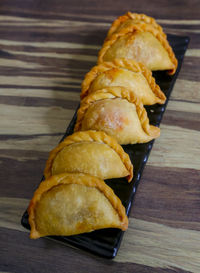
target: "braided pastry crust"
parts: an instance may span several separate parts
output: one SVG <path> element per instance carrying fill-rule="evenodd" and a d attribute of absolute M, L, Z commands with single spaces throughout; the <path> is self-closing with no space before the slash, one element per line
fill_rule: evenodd
<path fill-rule="evenodd" d="M 158 29 L 161 34 L 166 38 L 166 34 L 163 31 L 162 27 L 157 23 L 155 19 L 151 17 L 144 14 L 140 14 L 128 12 L 126 14 L 117 18 L 112 24 L 108 32 L 106 39 L 110 39 L 108 38 L 113 34 L 117 32 L 122 28 L 128 25 L 145 22 L 144 23 L 152 25 L 154 28 Z M 126 22 L 126 25 L 125 24 Z"/>
<path fill-rule="evenodd" d="M 69 235 L 87 232 L 101 228 L 106 228 L 110 227 L 119 228 L 125 231 L 128 227 L 128 219 L 126 215 L 125 209 L 120 200 L 114 193 L 112 189 L 104 183 L 104 181 L 89 175 L 78 173 L 65 173 L 53 176 L 41 183 L 35 193 L 28 207 L 29 221 L 31 228 L 30 238 L 34 239 L 48 235 Z M 80 211 L 78 210 L 79 206 L 69 211 L 63 210 L 62 208 L 70 207 L 70 201 L 72 197 L 66 198 L 59 200 L 59 192 L 66 192 L 66 196 L 68 196 L 67 188 L 61 186 L 65 185 L 79 185 L 73 189 L 78 190 L 80 186 L 84 186 L 84 191 L 78 192 L 74 199 L 82 200 L 84 201 Z M 95 203 L 93 208 L 91 202 L 88 202 L 88 187 L 98 190 L 97 191 L 91 190 L 95 194 L 101 199 L 100 205 L 97 205 L 97 209 L 102 210 L 107 208 L 107 205 L 110 209 L 112 221 L 106 221 L 107 219 L 103 217 L 99 220 L 96 218 Z M 47 212 L 43 202 L 38 210 L 38 204 L 43 198 L 46 193 L 51 194 L 51 199 L 47 201 L 51 207 L 51 202 L 59 203 L 60 202 L 65 204 L 65 206 L 54 207 L 54 212 L 52 215 L 51 210 Z M 45 229 L 43 223 L 37 221 L 38 216 L 41 212 L 47 216 L 42 218 L 45 223 Z M 92 220 L 84 219 L 85 215 L 80 213 L 84 213 L 84 209 L 89 210 L 91 215 L 87 216 Z M 56 198 L 52 190 L 57 188 L 57 193 Z M 73 222 L 75 227 L 73 231 L 71 226 Z M 112 207 L 109 207 L 108 200 Z M 56 223 L 59 218 L 59 223 Z M 69 220 L 71 216 L 73 219 Z M 66 224 L 62 226 L 63 222 Z M 66 217 L 68 220 L 66 223 Z M 63 217 L 64 221 L 62 221 Z"/>
<path fill-rule="evenodd" d="M 100 127 L 99 129 L 111 134 L 117 139 L 120 144 L 138 143 L 142 143 L 147 142 L 159 136 L 160 134 L 160 128 L 150 125 L 146 110 L 140 100 L 129 90 L 125 88 L 121 87 L 110 87 L 103 89 L 89 95 L 83 100 L 77 114 L 77 119 L 74 131 L 94 129 L 97 130 L 96 126 Z M 137 116 L 131 116 L 132 112 L 132 105 L 122 105 L 120 110 L 120 102 L 114 110 L 114 114 L 113 115 L 111 100 L 115 99 L 119 98 L 127 101 L 135 107 L 136 109 Z M 101 104 L 100 109 L 97 110 L 97 104 L 95 104 L 91 113 L 87 112 L 90 107 L 91 106 L 98 102 L 98 100 Z M 109 105 L 108 110 L 103 102 L 103 101 L 107 101 L 110 100 Z M 88 124 L 92 124 L 92 128 L 87 128 Z M 137 121 L 139 119 L 140 125 L 138 128 Z M 129 127 L 129 132 L 124 129 Z M 107 114 L 102 113 L 102 109 Z M 131 142 L 125 143 L 127 140 Z M 111 113 L 108 112 L 111 110 Z M 111 121 L 112 123 L 110 127 Z M 83 123 L 85 124 L 83 127 Z"/>
<path fill-rule="evenodd" d="M 88 143 L 95 142 L 101 144 L 106 144 L 112 152 L 114 151 L 121 161 L 119 163 L 123 165 L 125 172 L 122 172 L 122 176 L 114 176 L 116 177 L 120 177 L 127 176 L 127 178 L 129 182 L 132 180 L 133 176 L 133 166 L 127 153 L 125 153 L 123 149 L 113 137 L 109 136 L 104 132 L 98 131 L 91 130 L 87 131 L 77 132 L 73 134 L 68 136 L 55 148 L 51 151 L 45 167 L 44 174 L 45 178 L 49 178 L 52 174 L 52 167 L 55 159 L 58 154 L 66 147 L 73 144 L 78 143 Z M 82 158 L 81 160 L 86 162 L 91 160 L 90 157 L 89 152 L 85 155 L 89 158 Z M 104 177 L 104 179 L 113 178 L 111 177 Z M 101 164 L 101 162 L 98 162 L 98 157 L 97 160 L 99 166 Z M 109 170 L 113 172 L 114 174 L 115 170 Z M 93 168 L 95 168 L 95 164 L 93 164 Z M 110 173 L 106 173 L 107 176 Z M 112 155 L 110 160 L 111 161 L 112 159 Z M 119 168 L 120 170 L 120 166 L 119 164 Z"/>
<path fill-rule="evenodd" d="M 101 74 L 109 70 L 111 70 L 110 71 L 109 75 L 120 69 L 124 69 L 125 73 L 128 70 L 135 73 L 141 74 L 140 78 L 141 77 L 144 77 L 146 80 L 150 88 L 149 97 L 151 93 L 151 99 L 147 100 L 147 96 L 146 92 L 143 96 L 143 91 L 147 89 L 144 88 L 147 86 L 143 86 L 143 90 L 141 90 L 137 88 L 133 90 L 138 96 L 142 100 L 143 104 L 150 105 L 157 103 L 163 104 L 166 100 L 166 98 L 164 94 L 156 83 L 154 77 L 153 79 L 152 73 L 146 66 L 133 60 L 127 59 L 115 59 L 111 62 L 105 62 L 101 63 L 98 65 L 93 67 L 86 75 L 83 82 L 82 83 L 81 96 L 80 94 L 81 100 L 91 92 L 91 86 L 95 79 Z M 132 89 L 128 86 L 126 86 L 128 82 L 124 81 L 124 85 L 122 82 L 123 87 L 127 87 L 130 89 Z M 100 89 L 104 88 L 104 85 L 102 88 L 98 88 Z M 94 92 L 93 89 L 92 92 Z"/>
<path fill-rule="evenodd" d="M 101 63 L 105 61 L 104 56 L 106 53 L 120 37 L 122 37 L 127 34 L 132 34 L 131 36 L 131 40 L 130 42 L 132 43 L 137 34 L 142 33 L 149 33 L 153 35 L 160 43 L 162 46 L 166 51 L 171 61 L 172 65 L 172 68 L 167 72 L 171 75 L 175 73 L 177 66 L 178 63 L 173 51 L 167 40 L 165 36 L 163 36 L 163 32 L 157 28 L 156 29 L 153 25 L 142 23 L 136 23 L 138 24 L 131 25 L 121 29 L 119 32 L 115 33 L 108 38 L 104 43 L 102 48 L 99 52 L 98 59 L 98 63 Z"/>

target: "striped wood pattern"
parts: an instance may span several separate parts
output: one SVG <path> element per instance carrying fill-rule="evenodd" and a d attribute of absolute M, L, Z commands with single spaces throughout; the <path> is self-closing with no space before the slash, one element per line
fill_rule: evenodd
<path fill-rule="evenodd" d="M 158 1 L 140 1 L 115 1 L 107 0 L 103 5 L 101 1 L 77 0 L 71 1 L 7 0 L 0 3 L 0 139 L 0 208 L 0 272 L 104 272 L 175 272 L 200 272 L 200 183 L 200 141 L 200 106 L 199 70 L 200 66 L 200 1 Z M 129 228 L 125 235 L 117 257 L 111 261 L 102 259 L 45 238 L 35 241 L 29 240 L 27 231 L 20 226 L 20 219 L 41 177 L 48 152 L 58 143 L 74 113 L 79 101 L 80 84 L 85 74 L 96 63 L 97 55 L 110 24 L 118 16 L 128 11 L 146 13 L 157 18 L 167 32 L 183 35 L 189 35 L 191 39 L 190 45 L 185 57 L 183 66 L 176 83 L 161 126 L 161 136 L 155 143 L 141 181 L 130 217 Z"/>

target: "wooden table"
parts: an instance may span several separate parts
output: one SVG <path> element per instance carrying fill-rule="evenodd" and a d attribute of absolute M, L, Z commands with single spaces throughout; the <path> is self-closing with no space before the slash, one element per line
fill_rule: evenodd
<path fill-rule="evenodd" d="M 42 1 L 36 0 L 28 1 L 8 0 L 0 2 L 0 88 L 0 165 L 0 207 L 0 272 L 85 272 L 89 273 L 102 272 L 155 272 L 200 272 L 200 132 L 200 90 L 199 86 L 200 52 L 200 1 L 127 1 L 100 1 L 76 0 Z M 74 113 L 79 101 L 80 84 L 85 74 L 95 64 L 97 55 L 110 24 L 118 16 L 128 11 L 145 13 L 156 18 L 166 32 L 190 36 L 191 40 L 182 68 L 175 85 L 161 127 L 161 137 L 156 140 L 148 162 L 144 171 L 131 213 L 129 227 L 124 237 L 117 257 L 113 260 L 106 260 L 48 239 L 30 240 L 27 232 L 20 224 L 21 216 L 26 208 L 36 186 L 40 180 L 49 151 L 58 143 Z"/>

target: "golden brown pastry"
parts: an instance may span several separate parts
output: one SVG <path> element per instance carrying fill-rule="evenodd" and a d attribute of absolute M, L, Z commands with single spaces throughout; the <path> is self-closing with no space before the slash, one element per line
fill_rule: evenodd
<path fill-rule="evenodd" d="M 176 70 L 177 66 L 177 60 L 174 54 L 172 49 L 162 31 L 158 28 L 151 24 L 140 22 L 134 23 L 132 22 L 131 24 L 122 28 L 110 36 L 105 41 L 102 48 L 99 53 L 98 64 L 106 61 L 111 61 L 117 58 L 124 58 L 131 59 L 135 60 L 144 64 L 151 70 L 168 70 L 168 74 L 174 74 Z"/>
<path fill-rule="evenodd" d="M 28 209 L 29 217 L 29 222 L 31 227 L 30 238 L 35 239 L 43 236 L 56 235 L 66 236 L 89 232 L 99 229 L 108 228 L 118 228 L 124 230 L 128 229 L 128 219 L 126 215 L 125 210 L 119 198 L 114 193 L 112 189 L 104 183 L 104 181 L 92 176 L 84 174 L 73 173 L 71 174 L 65 173 L 50 177 L 50 178 L 42 182 L 39 187 L 35 192 Z"/>
<path fill-rule="evenodd" d="M 133 176 L 133 167 L 129 157 L 115 139 L 109 136 L 104 132 L 98 132 L 90 130 L 92 131 L 77 132 L 67 137 L 51 152 L 48 160 L 47 161 L 44 173 L 45 178 L 48 178 L 52 175 L 67 172 L 79 172 L 89 174 L 98 177 L 102 179 L 107 179 L 123 177 L 127 177 L 128 181 L 130 182 Z"/>
<path fill-rule="evenodd" d="M 123 59 L 116 59 L 111 62 L 105 62 L 93 67 L 86 75 L 84 80 L 82 84 L 81 98 L 83 98 L 89 94 L 98 90 L 111 86 L 119 86 L 126 87 L 136 95 L 137 95 L 144 105 L 152 105 L 156 103 L 160 103 L 161 104 L 165 103 L 166 98 L 164 94 L 160 89 L 160 87 L 156 84 L 155 80 L 152 76 L 151 71 L 144 66 L 144 65 L 133 60 Z"/>
<path fill-rule="evenodd" d="M 131 26 L 135 24 L 144 23 L 148 24 L 159 30 L 159 31 L 163 37 L 166 37 L 166 35 L 163 31 L 162 27 L 157 23 L 155 19 L 151 17 L 144 14 L 140 14 L 128 12 L 125 15 L 121 16 L 118 17 L 112 24 L 108 32 L 106 39 L 110 39 L 108 38 L 113 34 L 118 32 L 122 29 L 128 27 L 126 26 Z"/>
<path fill-rule="evenodd" d="M 141 102 L 134 94 L 127 89 L 122 87 L 109 87 L 90 94 L 83 100 L 77 114 L 77 121 L 75 127 L 75 131 L 82 130 L 97 130 L 104 131 L 108 134 L 116 138 L 117 141 L 121 144 L 125 144 L 144 143 L 149 141 L 159 136 L 160 134 L 160 129 L 156 127 L 149 124 L 149 119 L 148 119 L 146 111 Z"/>

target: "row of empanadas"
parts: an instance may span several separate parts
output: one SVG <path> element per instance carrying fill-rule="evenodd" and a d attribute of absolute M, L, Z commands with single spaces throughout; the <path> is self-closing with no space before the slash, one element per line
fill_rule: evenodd
<path fill-rule="evenodd" d="M 93 68 L 86 76 L 82 84 L 81 99 L 81 104 L 77 114 L 77 120 L 75 126 L 75 133 L 67 137 L 51 152 L 44 171 L 45 179 L 40 185 L 34 194 L 28 209 L 31 231 L 30 238 L 36 238 L 49 235 L 73 235 L 99 229 L 112 227 L 124 230 L 128 228 L 128 219 L 124 208 L 120 200 L 108 186 L 104 183 L 103 179 L 126 177 L 130 183 L 133 176 L 133 167 L 129 157 L 124 151 L 120 144 L 139 143 L 147 142 L 159 136 L 160 129 L 149 124 L 149 120 L 144 105 L 152 105 L 156 103 L 164 104 L 166 98 L 155 81 L 150 70 L 167 70 L 171 75 L 176 71 L 177 61 L 162 29 L 154 19 L 143 14 L 135 14 L 130 12 L 120 17 L 112 24 L 102 49 L 99 53 L 98 65 Z"/>

